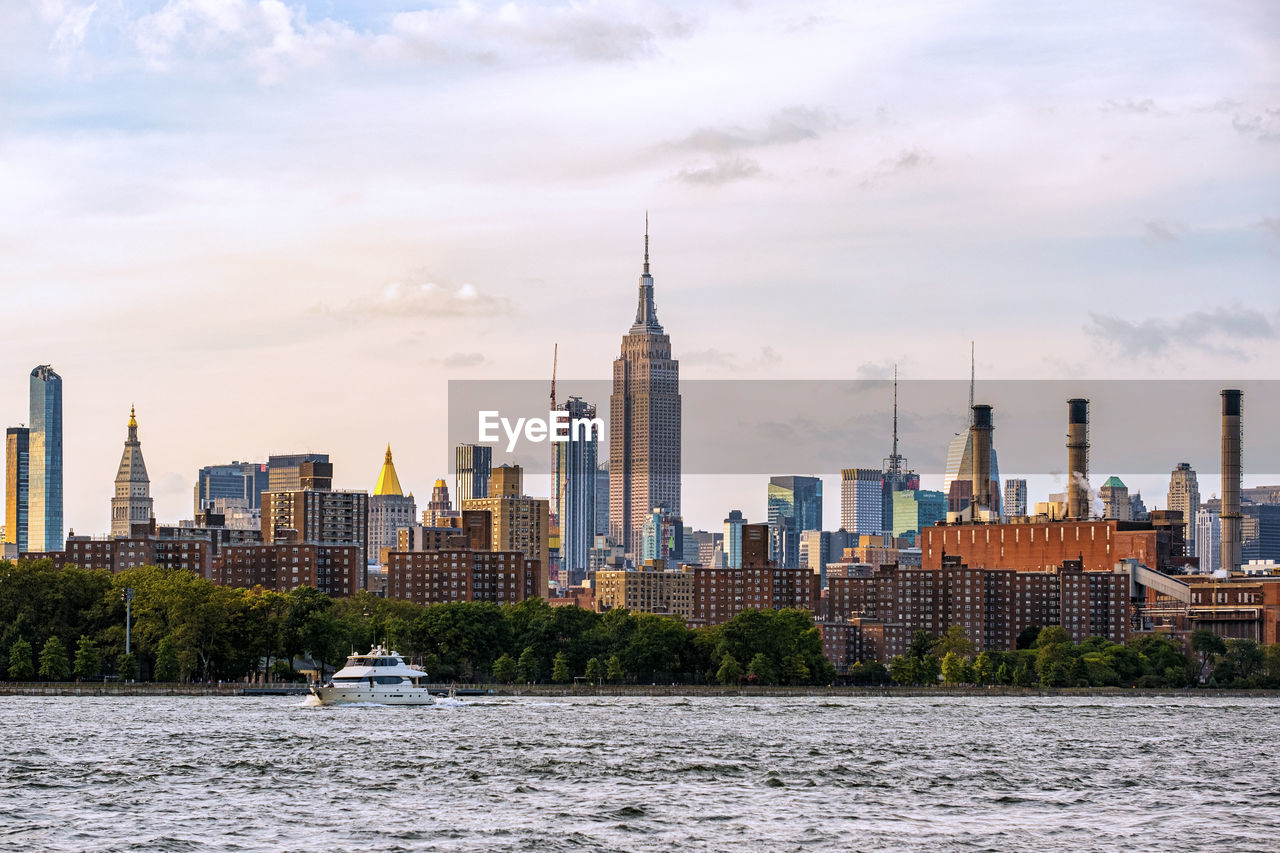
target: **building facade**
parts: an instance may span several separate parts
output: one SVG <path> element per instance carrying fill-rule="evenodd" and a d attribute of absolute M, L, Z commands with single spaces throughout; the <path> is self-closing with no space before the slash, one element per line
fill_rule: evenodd
<path fill-rule="evenodd" d="M 1033 522 L 967 525 L 941 525 L 923 528 L 919 539 L 924 569 L 940 569 L 944 557 L 957 557 L 969 566 L 1016 569 L 1020 571 L 1045 571 L 1064 565 L 1066 561 L 1082 561 L 1085 570 L 1110 572 L 1117 562 L 1133 558 L 1152 569 L 1172 568 L 1174 553 L 1170 530 L 1157 528 L 1153 523 L 1092 520 L 1083 521 Z"/>
<path fill-rule="evenodd" d="M 314 489 L 300 489 L 288 491 L 263 493 L 261 527 L 263 544 L 290 544 L 354 545 L 357 549 L 363 570 L 369 559 L 369 496 L 366 492 Z"/>
<path fill-rule="evenodd" d="M 662 506 L 673 516 L 681 516 L 681 399 L 679 391 L 679 362 L 673 359 L 670 341 L 656 315 L 653 278 L 650 274 L 647 227 L 646 223 L 645 248 L 635 321 L 622 341 L 620 356 L 614 361 L 610 405 L 610 537 L 628 553 L 637 553 L 643 520 L 654 506 Z"/>
<path fill-rule="evenodd" d="M 470 444 L 460 444 L 455 449 L 455 498 L 460 508 L 464 501 L 490 496 L 488 490 L 492 467 L 492 447 L 488 445 Z"/>
<path fill-rule="evenodd" d="M 384 462 L 368 500 L 369 524 L 369 550 L 371 557 L 380 560 L 384 550 L 397 547 L 399 530 L 416 524 L 416 504 L 412 494 L 404 495 L 395 467 L 391 449 L 388 444 L 384 457 Z"/>
<path fill-rule="evenodd" d="M 462 505 L 464 516 L 468 510 L 488 511 L 491 522 L 491 534 L 492 548 L 497 551 L 516 551 L 522 554 L 538 568 L 539 576 L 536 595 L 545 598 L 549 592 L 550 521 L 549 500 L 525 496 L 523 486 L 523 471 L 520 465 L 502 465 L 492 469 L 486 497 L 463 500 Z"/>
<path fill-rule="evenodd" d="M 597 526 L 595 515 L 597 504 L 595 492 L 598 478 L 598 437 L 593 430 L 571 429 L 568 441 L 554 443 L 552 510 L 559 527 L 561 568 L 568 573 L 569 585 L 581 585 L 589 569 L 590 553 Z M 595 419 L 597 412 L 594 405 L 572 396 L 559 408 L 567 413 L 570 423 Z"/>
<path fill-rule="evenodd" d="M 1118 477 L 1113 475 L 1106 480 L 1099 491 L 1099 496 L 1103 503 L 1103 518 L 1124 521 L 1132 521 L 1132 503 L 1127 486 Z"/>
<path fill-rule="evenodd" d="M 891 535 L 895 537 L 907 537 L 914 540 L 923 528 L 934 525 L 946 519 L 947 505 L 946 496 L 940 491 L 918 489 L 893 493 L 893 510 Z"/>
<path fill-rule="evenodd" d="M 140 532 L 150 532 L 154 521 L 153 504 L 149 489 L 150 484 L 138 437 L 138 427 L 135 410 L 131 407 L 122 457 L 115 480 L 113 496 L 111 502 L 111 535 L 128 537 Z"/>
<path fill-rule="evenodd" d="M 439 550 L 406 552 L 397 550 L 389 555 L 386 580 L 386 596 L 390 598 L 410 601 L 423 605 L 467 601 L 481 601 L 502 604 L 513 604 L 534 597 L 546 597 L 546 591 L 539 586 L 542 571 L 535 561 L 528 560 L 522 552 L 505 550 L 483 551 L 466 548 L 448 548 Z"/>
<path fill-rule="evenodd" d="M 872 535 L 884 533 L 884 491 L 881 481 L 883 472 L 874 468 L 842 468 L 841 491 L 841 527 L 850 533 Z"/>
<path fill-rule="evenodd" d="M 1003 499 L 1003 513 L 1010 517 L 1024 517 L 1028 515 L 1028 494 L 1027 479 L 1011 478 L 1005 480 Z"/>
<path fill-rule="evenodd" d="M 207 466 L 199 470 L 194 491 L 194 511 L 197 515 L 213 506 L 215 500 L 229 500 L 244 501 L 246 507 L 251 510 L 261 508 L 261 495 L 268 487 L 268 465 L 261 463 L 236 462 L 230 464 Z"/>
<path fill-rule="evenodd" d="M 594 608 L 599 612 L 620 608 L 632 611 L 679 616 L 688 622 L 694 618 L 694 570 L 670 568 L 662 560 L 647 560 L 635 569 L 609 569 L 597 571 L 595 578 Z"/>
<path fill-rule="evenodd" d="M 731 510 L 728 516 L 724 521 L 723 546 L 727 568 L 741 568 L 742 562 L 742 533 L 743 527 L 747 522 L 741 510 Z"/>
<path fill-rule="evenodd" d="M 28 536 L 30 497 L 29 493 L 30 433 L 26 427 L 13 427 L 6 430 L 6 493 L 4 542 L 13 548 L 6 549 L 19 553 L 29 551 Z"/>
<path fill-rule="evenodd" d="M 1188 553 L 1200 553 L 1195 544 L 1197 531 L 1195 520 L 1201 504 L 1197 475 L 1189 462 L 1179 462 L 1172 471 L 1166 505 L 1167 509 L 1181 511 L 1185 522 L 1184 537 Z"/>
<path fill-rule="evenodd" d="M 767 500 L 771 547 L 771 556 L 781 567 L 792 568 L 800 566 L 799 551 L 801 533 L 805 531 L 822 529 L 822 482 L 820 478 L 808 476 L 771 477 L 768 487 Z"/>
<path fill-rule="evenodd" d="M 1194 554 L 1199 560 L 1199 570 L 1205 574 L 1211 574 L 1219 568 L 1221 528 L 1218 508 L 1204 508 L 1197 511 L 1195 523 L 1195 535 Z"/>
<path fill-rule="evenodd" d="M 63 493 L 63 429 L 62 378 L 48 365 L 41 365 L 32 370 L 30 377 L 28 520 L 27 538 L 29 549 L 51 552 L 62 549 L 64 532 Z"/>

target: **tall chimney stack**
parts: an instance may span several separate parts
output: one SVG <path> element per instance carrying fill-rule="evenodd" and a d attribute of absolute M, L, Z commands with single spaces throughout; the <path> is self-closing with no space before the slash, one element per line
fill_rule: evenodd
<path fill-rule="evenodd" d="M 1087 519 L 1090 515 L 1088 476 L 1088 411 L 1089 403 L 1088 399 L 1075 398 L 1068 400 L 1068 430 L 1066 447 L 1068 451 L 1067 518 L 1074 519 Z"/>
<path fill-rule="evenodd" d="M 1221 513 L 1220 570 L 1235 571 L 1240 568 L 1242 557 L 1240 494 L 1242 475 L 1242 391 L 1233 389 L 1222 390 L 1221 487 Z"/>
<path fill-rule="evenodd" d="M 971 503 L 973 520 L 978 520 L 978 510 L 992 507 L 991 491 L 992 406 L 983 404 L 972 406 L 972 467 L 971 472 L 972 494 Z"/>

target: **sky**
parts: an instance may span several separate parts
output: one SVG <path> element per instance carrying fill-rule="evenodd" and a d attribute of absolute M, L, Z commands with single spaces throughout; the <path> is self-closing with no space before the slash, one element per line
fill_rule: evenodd
<path fill-rule="evenodd" d="M 964 379 L 973 339 L 979 379 L 1271 379 L 1280 351 L 1280 9 L 1274 3 L 722 2 L 425 3 L 420 0 L 21 0 L 0 5 L 0 278 L 4 298 L 0 411 L 11 425 L 27 421 L 27 373 L 48 362 L 64 377 L 66 523 L 78 533 L 104 534 L 130 405 L 135 404 L 159 520 L 187 518 L 199 466 L 306 450 L 331 453 L 338 487 L 371 489 L 389 442 L 403 483 L 424 500 L 450 460 L 444 417 L 449 379 L 548 379 L 556 342 L 562 395 L 578 380 L 605 379 L 633 314 L 646 210 L 650 216 L 658 311 L 686 379 L 886 378 Z M 765 482 L 713 478 L 684 485 L 685 520 L 713 526 L 733 507 L 764 515 Z M 1196 467 L 1215 471 L 1217 447 L 1187 449 Z M 1138 484 L 1149 504 L 1163 505 L 1165 477 Z M 837 518 L 837 487 L 828 484 L 827 526 Z"/>

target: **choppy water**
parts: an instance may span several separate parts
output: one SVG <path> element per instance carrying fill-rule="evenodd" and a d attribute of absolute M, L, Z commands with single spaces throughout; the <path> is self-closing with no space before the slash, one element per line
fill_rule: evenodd
<path fill-rule="evenodd" d="M 305 708 L 291 698 L 0 698 L 0 849 L 9 850 L 702 850 L 1277 850 L 1280 838 L 1280 699 L 1216 698 L 864 698 L 496 698 L 437 708 Z"/>

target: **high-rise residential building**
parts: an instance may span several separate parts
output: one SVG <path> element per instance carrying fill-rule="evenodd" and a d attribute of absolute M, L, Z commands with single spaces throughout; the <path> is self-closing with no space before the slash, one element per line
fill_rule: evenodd
<path fill-rule="evenodd" d="M 197 516 L 212 506 L 214 501 L 221 499 L 243 501 L 248 509 L 261 509 L 261 493 L 268 488 L 268 468 L 266 464 L 235 461 L 229 464 L 206 466 L 199 470 L 194 491 L 194 512 Z"/>
<path fill-rule="evenodd" d="M 25 427 L 10 427 L 6 433 L 6 507 L 4 539 L 5 543 L 14 547 L 7 549 L 15 554 L 28 551 L 29 499 L 29 430 Z"/>
<path fill-rule="evenodd" d="M 398 531 L 416 524 L 416 504 L 412 494 L 404 495 L 394 464 L 391 448 L 388 443 L 383 464 L 368 502 L 369 532 L 369 555 L 381 561 L 383 550 L 396 548 Z"/>
<path fill-rule="evenodd" d="M 679 391 L 679 363 L 672 358 L 670 340 L 656 316 L 653 279 L 650 273 L 648 228 L 646 223 L 645 248 L 635 321 L 622 341 L 620 356 L 614 361 L 610 405 L 610 536 L 629 553 L 638 550 L 640 527 L 654 506 L 663 506 L 671 516 L 681 516 L 681 397 Z"/>
<path fill-rule="evenodd" d="M 805 530 L 822 530 L 822 482 L 820 478 L 808 476 L 771 477 L 768 487 L 767 501 L 771 549 L 771 558 L 784 568 L 798 568 L 800 536 Z"/>
<path fill-rule="evenodd" d="M 1192 468 L 1190 463 L 1180 461 L 1172 471 L 1166 505 L 1169 510 L 1182 511 L 1185 522 L 1184 539 L 1188 553 L 1199 553 L 1199 549 L 1195 547 L 1196 527 L 1196 516 L 1201 503 L 1196 472 Z"/>
<path fill-rule="evenodd" d="M 63 431 L 62 378 L 48 365 L 39 365 L 30 374 L 28 521 L 27 537 L 29 549 L 33 551 L 61 551 L 64 539 L 63 490 Z"/>
<path fill-rule="evenodd" d="M 947 509 L 947 498 L 942 492 L 934 490 L 911 490 L 893 493 L 893 524 L 890 531 L 894 537 L 906 537 L 914 539 L 923 528 L 945 521 Z"/>
<path fill-rule="evenodd" d="M 1196 512 L 1194 528 L 1196 532 L 1195 537 L 1194 553 L 1199 559 L 1199 568 L 1202 573 L 1211 574 L 1218 569 L 1220 557 L 1220 546 L 1221 528 L 1218 508 L 1202 508 Z"/>
<path fill-rule="evenodd" d="M 724 521 L 723 546 L 727 568 L 742 568 L 742 533 L 743 527 L 747 522 L 741 510 L 732 510 Z"/>
<path fill-rule="evenodd" d="M 304 453 L 305 454 L 269 455 L 267 466 L 268 490 L 275 492 L 288 491 L 308 488 L 303 482 L 304 474 L 304 466 L 311 466 L 305 470 L 321 476 L 326 469 L 331 477 L 332 469 L 328 454 Z"/>
<path fill-rule="evenodd" d="M 598 437 L 591 428 L 581 429 L 570 427 L 568 441 L 554 443 L 552 482 L 552 510 L 559 526 L 561 570 L 568 572 L 571 585 L 581 584 L 585 580 L 590 561 L 590 553 L 596 529 L 595 513 L 597 504 L 595 492 L 598 476 Z M 570 424 L 585 423 L 596 418 L 596 406 L 571 395 L 559 408 L 567 413 Z"/>
<path fill-rule="evenodd" d="M 305 488 L 280 492 L 268 491 L 262 495 L 261 529 L 263 544 L 312 544 L 357 546 L 362 567 L 368 563 L 369 495 L 362 491 L 335 491 L 327 489 Z"/>
<path fill-rule="evenodd" d="M 464 501 L 489 496 L 489 483 L 492 467 L 492 447 L 488 445 L 470 444 L 463 443 L 455 447 L 455 497 L 458 506 L 462 507 Z"/>
<path fill-rule="evenodd" d="M 126 537 L 153 532 L 153 504 L 151 496 L 149 479 L 141 451 L 135 410 L 131 407 L 122 457 L 115 480 L 114 495 L 111 501 L 111 537 Z"/>
<path fill-rule="evenodd" d="M 550 542 L 549 500 L 525 496 L 523 486 L 523 471 L 520 465 L 503 465 L 492 468 L 486 497 L 463 500 L 461 504 L 462 511 L 477 510 L 489 511 L 491 521 L 491 548 L 495 551 L 518 551 L 528 559 L 537 561 L 537 596 L 546 598 L 549 588 Z"/>
<path fill-rule="evenodd" d="M 609 461 L 606 459 L 599 463 L 596 471 L 594 527 L 594 535 L 599 536 L 609 536 L 610 483 Z"/>
<path fill-rule="evenodd" d="M 883 472 L 875 468 L 842 468 L 841 497 L 841 527 L 850 533 L 872 535 L 884 532 L 884 492 L 882 484 Z"/>
<path fill-rule="evenodd" d="M 1099 491 L 1099 496 L 1104 505 L 1103 518 L 1125 521 L 1131 520 L 1132 506 L 1127 486 L 1118 477 L 1113 475 L 1106 481 Z"/>
<path fill-rule="evenodd" d="M 1028 516 L 1028 502 L 1027 479 L 1005 479 L 1003 498 L 1003 513 L 1011 518 Z"/>

